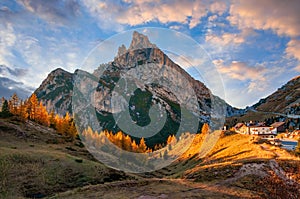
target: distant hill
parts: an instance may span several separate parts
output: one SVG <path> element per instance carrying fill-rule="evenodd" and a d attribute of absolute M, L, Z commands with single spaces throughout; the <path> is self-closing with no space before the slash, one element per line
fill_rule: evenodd
<path fill-rule="evenodd" d="M 253 120 L 262 121 L 269 118 L 276 117 L 281 117 L 281 120 L 291 120 L 294 127 L 299 127 L 299 120 L 300 110 L 300 76 L 297 76 L 289 81 L 281 87 L 276 91 L 267 97 L 260 100 L 255 104 L 250 107 L 245 108 L 243 115 L 237 117 L 235 116 L 227 118 L 227 121 L 230 121 L 233 125 L 233 121 L 248 121 Z"/>
<path fill-rule="evenodd" d="M 272 94 L 266 98 L 262 99 L 257 103 L 252 106 L 255 110 L 259 111 L 268 112 L 275 112 L 288 114 L 293 106 L 298 105 L 300 104 L 300 76 L 297 76 L 288 82 Z"/>

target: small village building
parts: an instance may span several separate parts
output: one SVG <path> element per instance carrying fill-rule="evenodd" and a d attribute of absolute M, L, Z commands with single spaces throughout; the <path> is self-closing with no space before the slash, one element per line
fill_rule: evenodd
<path fill-rule="evenodd" d="M 276 129 L 276 133 L 281 133 L 286 131 L 285 126 L 285 122 L 276 122 L 270 125 L 272 126 L 272 127 Z"/>
<path fill-rule="evenodd" d="M 242 134 L 248 134 L 249 130 L 248 132 L 248 127 L 243 123 L 237 123 L 234 127 L 235 131 Z"/>
<path fill-rule="evenodd" d="M 254 124 L 248 125 L 248 126 L 243 123 L 237 123 L 234 127 L 235 131 L 242 134 L 245 134 L 258 136 L 265 139 L 273 139 L 276 137 L 277 133 L 276 128 L 272 127 L 273 126 L 268 126 L 263 123 Z"/>

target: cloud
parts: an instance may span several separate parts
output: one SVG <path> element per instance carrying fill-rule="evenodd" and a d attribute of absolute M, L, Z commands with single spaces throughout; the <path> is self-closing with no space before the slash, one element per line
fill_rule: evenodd
<path fill-rule="evenodd" d="M 256 90 L 263 91 L 265 88 L 266 79 L 266 75 L 268 71 L 266 67 L 262 65 L 253 66 L 249 66 L 246 62 L 233 61 L 228 65 L 224 64 L 223 60 L 214 60 L 213 62 L 216 66 L 219 72 L 227 77 L 227 78 L 241 81 L 245 81 L 249 82 L 247 87 L 249 93 L 254 91 Z"/>
<path fill-rule="evenodd" d="M 287 43 L 287 45 L 285 51 L 288 56 L 292 58 L 294 58 L 300 61 L 300 42 L 299 40 L 295 40 L 293 39 L 291 40 Z"/>
<path fill-rule="evenodd" d="M 210 11 L 213 13 L 218 13 L 216 14 L 221 15 L 228 9 L 226 3 L 223 1 L 217 1 L 219 2 L 215 2 L 210 5 Z"/>
<path fill-rule="evenodd" d="M 224 47 L 230 45 L 237 45 L 237 46 L 246 42 L 246 38 L 251 35 L 255 35 L 255 32 L 250 28 L 245 28 L 239 33 L 232 33 L 226 32 L 220 35 L 214 34 L 210 32 L 207 34 L 206 34 L 205 38 L 206 42 L 209 42 L 216 45 Z"/>
<path fill-rule="evenodd" d="M 299 65 L 295 67 L 294 70 L 300 72 L 300 65 Z"/>
<path fill-rule="evenodd" d="M 222 76 L 226 93 L 226 101 L 238 107 L 242 108 L 248 105 L 250 106 L 258 101 L 258 99 L 265 97 L 274 92 L 277 88 L 281 86 L 289 80 L 288 74 L 290 69 L 292 69 L 286 61 L 286 60 L 277 61 L 273 62 L 263 62 L 259 64 L 251 65 L 244 61 L 231 61 L 231 62 L 220 59 L 217 59 L 212 62 L 217 68 L 221 76 Z M 282 67 L 283 64 L 287 67 Z"/>
<path fill-rule="evenodd" d="M 300 25 L 299 21 L 300 17 L 300 5 L 298 1 L 266 0 L 254 0 L 250 1 L 238 0 L 233 0 L 233 1 L 230 7 L 230 16 L 228 16 L 228 19 L 232 25 L 236 25 L 239 29 L 250 28 L 266 30 L 270 29 L 279 35 L 285 35 L 295 37 L 300 35 Z"/>
<path fill-rule="evenodd" d="M 227 10 L 227 6 L 224 2 L 213 3 L 206 1 L 180 0 L 157 0 L 153 1 L 129 0 L 119 2 L 106 0 L 106 1 L 87 0 L 82 2 L 82 3 L 87 9 L 89 13 L 99 21 L 99 28 L 112 29 L 119 31 L 124 29 L 123 25 L 135 26 L 145 24 L 149 22 L 158 22 L 164 24 L 175 22 L 188 25 L 192 29 L 201 23 L 201 18 L 207 15 L 210 10 L 213 13 L 223 14 Z"/>
<path fill-rule="evenodd" d="M 297 40 L 293 39 L 288 42 L 286 47 L 285 52 L 288 57 L 297 59 L 298 63 L 298 66 L 295 67 L 294 70 L 300 72 L 300 40 Z"/>
<path fill-rule="evenodd" d="M 28 98 L 32 92 L 33 88 L 27 87 L 24 84 L 5 77 L 0 77 L 0 96 L 5 98 L 8 99 L 15 93 L 21 98 L 24 99 Z"/>
<path fill-rule="evenodd" d="M 249 80 L 253 80 L 264 81 L 265 79 L 265 77 L 261 74 L 265 71 L 265 67 L 261 66 L 259 66 L 253 67 L 248 65 L 244 62 L 234 61 L 233 60 L 229 66 L 224 66 L 222 60 L 216 60 L 215 59 L 214 64 L 218 64 L 217 66 L 220 73 L 224 74 L 232 78 L 233 79 L 242 80 L 240 81 Z"/>
<path fill-rule="evenodd" d="M 0 25 L 0 64 L 4 64 L 9 65 L 9 58 L 13 58 L 14 56 L 11 52 L 11 50 L 15 43 L 17 39 L 12 24 L 8 24 L 6 25 Z"/>
<path fill-rule="evenodd" d="M 71 22 L 75 16 L 76 17 L 79 13 L 79 7 L 80 9 L 79 3 L 75 0 L 67 0 L 63 1 L 59 0 L 52 0 L 48 1 L 40 0 L 19 0 L 18 3 L 19 3 L 28 11 L 38 16 L 42 19 L 52 24 L 61 25 Z"/>
<path fill-rule="evenodd" d="M 6 76 L 13 76 L 18 78 L 23 76 L 27 74 L 26 73 L 29 71 L 27 69 L 21 68 L 16 68 L 12 69 L 4 65 L 0 65 L 0 77 L 1 75 Z"/>
<path fill-rule="evenodd" d="M 241 44 L 245 42 L 245 39 L 238 34 L 236 33 L 225 33 L 221 35 L 209 34 L 211 33 L 207 34 L 205 38 L 206 42 L 209 42 L 217 45 L 224 46 L 235 44 L 237 45 Z"/>

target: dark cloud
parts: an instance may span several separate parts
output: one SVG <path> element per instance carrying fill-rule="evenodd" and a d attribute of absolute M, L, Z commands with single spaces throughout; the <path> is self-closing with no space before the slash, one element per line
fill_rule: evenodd
<path fill-rule="evenodd" d="M 21 68 L 16 68 L 12 69 L 4 65 L 0 65 L 0 74 L 3 75 L 7 76 L 10 75 L 17 77 L 21 77 L 25 75 L 27 75 L 25 74 L 29 71 L 27 69 Z"/>
<path fill-rule="evenodd" d="M 20 98 L 24 99 L 28 98 L 31 94 L 33 92 L 29 91 L 33 89 L 31 88 L 26 88 L 24 84 L 20 82 L 17 82 L 8 78 L 4 77 L 0 77 L 0 97 L 4 97 L 7 99 L 9 99 L 15 92 Z"/>
<path fill-rule="evenodd" d="M 48 1 L 42 0 L 19 0 L 18 2 L 28 11 L 34 14 L 48 22 L 55 24 L 59 24 L 61 25 L 70 22 L 75 17 L 79 14 L 80 7 L 78 2 L 76 1 L 78 0 L 46 0 Z"/>

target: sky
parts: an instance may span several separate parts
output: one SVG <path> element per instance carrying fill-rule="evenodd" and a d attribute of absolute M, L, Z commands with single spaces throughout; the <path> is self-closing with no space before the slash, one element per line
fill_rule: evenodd
<path fill-rule="evenodd" d="M 82 0 L 1 0 L 0 5 L 0 95 L 8 96 L 15 92 L 22 97 L 26 97 L 39 86 L 51 71 L 59 67 L 71 72 L 80 67 L 87 56 L 98 44 L 119 33 L 137 28 L 157 27 L 177 31 L 188 36 L 198 43 L 208 54 L 213 64 L 207 67 L 215 67 L 222 78 L 223 95 L 218 90 L 211 88 L 213 93 L 220 96 L 233 106 L 241 108 L 254 104 L 261 98 L 266 97 L 294 77 L 300 75 L 300 2 L 296 0 L 285 1 L 279 0 L 229 0 L 221 1 L 199 0 L 120 0 L 116 1 Z M 153 39 L 159 48 L 162 41 Z M 188 68 L 184 68 L 193 76 L 193 71 Z"/>

